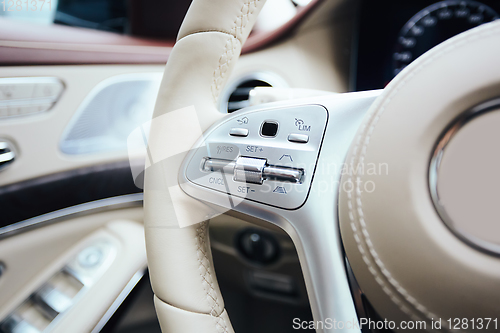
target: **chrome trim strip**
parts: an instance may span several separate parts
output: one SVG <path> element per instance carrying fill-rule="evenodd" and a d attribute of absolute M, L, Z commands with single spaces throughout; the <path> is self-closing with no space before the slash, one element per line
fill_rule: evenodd
<path fill-rule="evenodd" d="M 468 123 L 477 117 L 485 113 L 498 110 L 500 107 L 500 98 L 494 98 L 478 105 L 464 112 L 454 120 L 451 123 L 441 136 L 437 144 L 430 161 L 428 177 L 429 187 L 432 200 L 436 210 L 441 219 L 450 231 L 451 231 L 460 239 L 469 245 L 483 252 L 497 256 L 500 255 L 500 246 L 474 237 L 457 228 L 440 200 L 438 190 L 438 173 L 445 149 L 456 133 Z"/>
<path fill-rule="evenodd" d="M 64 43 L 21 41 L 10 41 L 2 40 L 0 43 L 0 47 L 20 48 L 67 51 L 84 52 L 120 53 L 129 54 L 151 54 L 168 56 L 173 48 L 165 46 L 155 46 L 133 45 L 112 45 L 90 44 Z"/>
<path fill-rule="evenodd" d="M 143 193 L 135 193 L 137 194 L 132 194 L 108 198 L 89 202 L 55 211 L 19 222 L 0 228 L 0 239 L 6 238 L 18 233 L 61 221 L 71 217 L 74 217 L 105 211 L 125 208 L 142 206 L 143 197 Z"/>
<path fill-rule="evenodd" d="M 141 269 L 133 275 L 131 279 L 112 304 L 91 332 L 92 333 L 99 333 L 102 329 L 125 300 L 145 274 L 147 269 L 147 266 Z"/>
<path fill-rule="evenodd" d="M 9 140 L 2 138 L 0 140 L 0 170 L 2 170 L 6 168 L 12 164 L 15 161 L 17 153 L 16 149 L 15 149 L 13 144 Z"/>

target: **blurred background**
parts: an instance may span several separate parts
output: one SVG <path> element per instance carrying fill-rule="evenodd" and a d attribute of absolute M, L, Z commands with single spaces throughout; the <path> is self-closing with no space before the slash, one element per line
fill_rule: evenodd
<path fill-rule="evenodd" d="M 43 5 L 42 10 L 32 11 L 22 10 L 0 11 L 0 16 L 9 19 L 47 25 L 56 24 L 100 30 L 147 38 L 169 40 L 174 39 L 181 24 L 185 13 L 192 0 L 172 0 L 168 1 L 146 0 L 47 0 Z M 270 31 L 280 26 L 294 16 L 299 8 L 308 4 L 312 0 L 268 0 L 260 16 L 256 31 Z M 40 10 L 42 2 L 38 4 Z"/>

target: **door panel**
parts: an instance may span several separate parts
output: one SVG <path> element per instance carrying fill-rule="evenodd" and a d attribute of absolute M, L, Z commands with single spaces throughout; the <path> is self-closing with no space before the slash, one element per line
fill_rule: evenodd
<path fill-rule="evenodd" d="M 105 242 L 110 249 L 110 253 L 103 260 L 101 273 L 85 278 L 87 270 L 83 268 L 84 279 L 83 287 L 75 297 L 70 308 L 57 317 L 53 331 L 74 332 L 77 327 L 79 332 L 88 332 L 95 326 L 135 274 L 146 267 L 146 258 L 142 222 L 142 208 L 130 208 L 71 218 L 64 221 L 47 220 L 39 225 L 25 227 L 33 230 L 15 234 L 18 230 L 4 234 L 0 244 L 0 260 L 4 263 L 5 269 L 0 279 L 0 319 L 4 319 L 17 312 L 19 318 L 19 307 L 58 273 L 64 270 L 65 272 L 85 258 L 85 249 L 93 247 L 94 243 Z M 39 303 L 35 302 L 35 308 L 41 308 Z M 82 271 L 78 274 L 70 273 L 76 276 L 81 275 Z"/>
<path fill-rule="evenodd" d="M 137 73 L 162 73 L 164 66 L 121 65 L 123 66 L 64 66 L 22 67 L 4 67 L 0 69 L 0 78 L 23 77 L 56 77 L 62 81 L 65 88 L 59 100 L 51 110 L 42 113 L 24 116 L 4 118 L 0 120 L 0 138 L 6 138 L 14 144 L 18 152 L 15 162 L 0 173 L 0 186 L 50 174 L 93 165 L 129 159 L 126 151 L 109 152 L 98 154 L 72 156 L 61 153 L 59 145 L 63 132 L 84 99 L 97 84 L 106 79 L 120 74 Z"/>

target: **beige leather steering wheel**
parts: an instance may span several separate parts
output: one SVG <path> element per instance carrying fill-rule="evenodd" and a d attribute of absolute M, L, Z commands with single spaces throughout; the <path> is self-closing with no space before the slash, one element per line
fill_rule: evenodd
<path fill-rule="evenodd" d="M 169 57 L 154 113 L 154 118 L 185 107 L 194 106 L 196 110 L 195 118 L 187 119 L 182 116 L 162 122 L 152 122 L 148 149 L 153 152 L 171 148 L 162 146 L 176 145 L 177 151 L 165 154 L 173 157 L 157 162 L 146 171 L 145 186 L 145 215 L 148 258 L 158 317 L 163 331 L 168 332 L 231 332 L 232 328 L 226 312 L 214 272 L 207 232 L 207 222 L 183 228 L 178 227 L 178 216 L 187 221 L 203 221 L 207 211 L 206 207 L 178 190 L 169 191 L 169 187 L 175 186 L 182 160 L 198 137 L 185 133 L 191 129 L 182 126 L 191 121 L 204 131 L 223 116 L 216 108 L 217 98 L 227 80 L 245 42 L 265 1 L 261 0 L 194 0 L 185 18 L 179 33 L 177 42 Z"/>
<path fill-rule="evenodd" d="M 488 124 L 499 125 L 498 104 L 481 104 L 500 95 L 500 22 L 491 23 L 456 37 L 432 50 L 410 65 L 383 91 L 356 93 L 283 103 L 249 110 L 225 117 L 216 108 L 217 98 L 225 84 L 263 4 L 264 0 L 194 0 L 181 27 L 177 42 L 169 58 L 158 97 L 150 132 L 144 196 L 147 251 L 157 313 L 163 332 L 233 332 L 215 276 L 207 231 L 208 220 L 213 214 L 229 210 L 278 225 L 289 233 L 297 247 L 315 320 L 335 319 L 345 323 L 358 317 L 348 281 L 341 238 L 350 264 L 362 290 L 382 317 L 400 321 L 418 319 L 430 322 L 439 318 L 494 317 L 499 311 L 500 262 L 495 247 L 500 242 L 494 225 L 487 221 L 498 221 L 498 215 L 482 203 L 491 199 L 492 186 L 482 178 L 473 195 L 465 189 L 452 190 L 457 177 L 446 180 L 442 170 L 461 172 L 460 161 L 467 160 L 465 142 L 490 149 L 500 142 L 499 132 L 492 132 Z M 229 187 L 217 188 L 204 183 L 204 172 L 214 171 L 218 160 L 211 161 L 210 145 L 223 140 L 238 153 L 245 143 L 226 134 L 241 114 L 249 118 L 250 139 L 264 147 L 264 151 L 227 156 L 227 165 L 235 175 L 225 179 Z M 276 139 L 282 149 L 312 162 L 311 166 L 286 168 L 275 159 L 272 141 L 252 134 L 254 120 L 260 126 L 262 119 L 277 119 L 288 112 L 313 125 L 308 140 L 300 145 L 286 137 L 297 125 L 282 117 Z M 239 172 L 259 179 L 247 179 L 250 190 L 266 184 L 282 184 L 280 191 L 261 192 L 271 200 L 267 202 L 249 194 L 242 197 L 233 191 L 239 176 Z M 355 166 L 360 163 L 388 164 L 388 174 L 343 174 L 343 161 Z M 456 210 L 464 200 L 471 203 L 471 211 L 481 210 L 485 222 L 476 228 L 470 218 L 464 221 Z M 490 164 L 499 153 L 478 149 L 487 152 L 476 156 L 494 184 L 500 183 Z M 462 119 L 458 128 L 457 119 L 479 106 L 482 110 Z M 376 184 L 376 191 L 362 191 L 361 184 Z M 441 196 L 433 196 L 433 183 L 429 181 L 430 169 L 437 191 Z M 436 170 L 432 169 L 434 152 L 440 156 Z M 480 126 L 468 132 L 460 131 L 469 124 Z M 347 325 L 334 331 L 354 332 Z M 276 177 L 276 170 L 287 173 Z M 476 134 L 487 131 L 486 138 Z M 289 177 L 298 177 L 294 184 Z"/>

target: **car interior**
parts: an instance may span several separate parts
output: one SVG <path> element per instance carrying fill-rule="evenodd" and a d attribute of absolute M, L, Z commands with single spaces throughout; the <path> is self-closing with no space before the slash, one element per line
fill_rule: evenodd
<path fill-rule="evenodd" d="M 495 0 L 174 0 L 58 0 L 4 1 L 0 3 L 0 333 L 83 332 L 102 333 L 353 332 L 467 332 L 498 331 L 500 284 L 500 173 L 500 2 Z"/>

